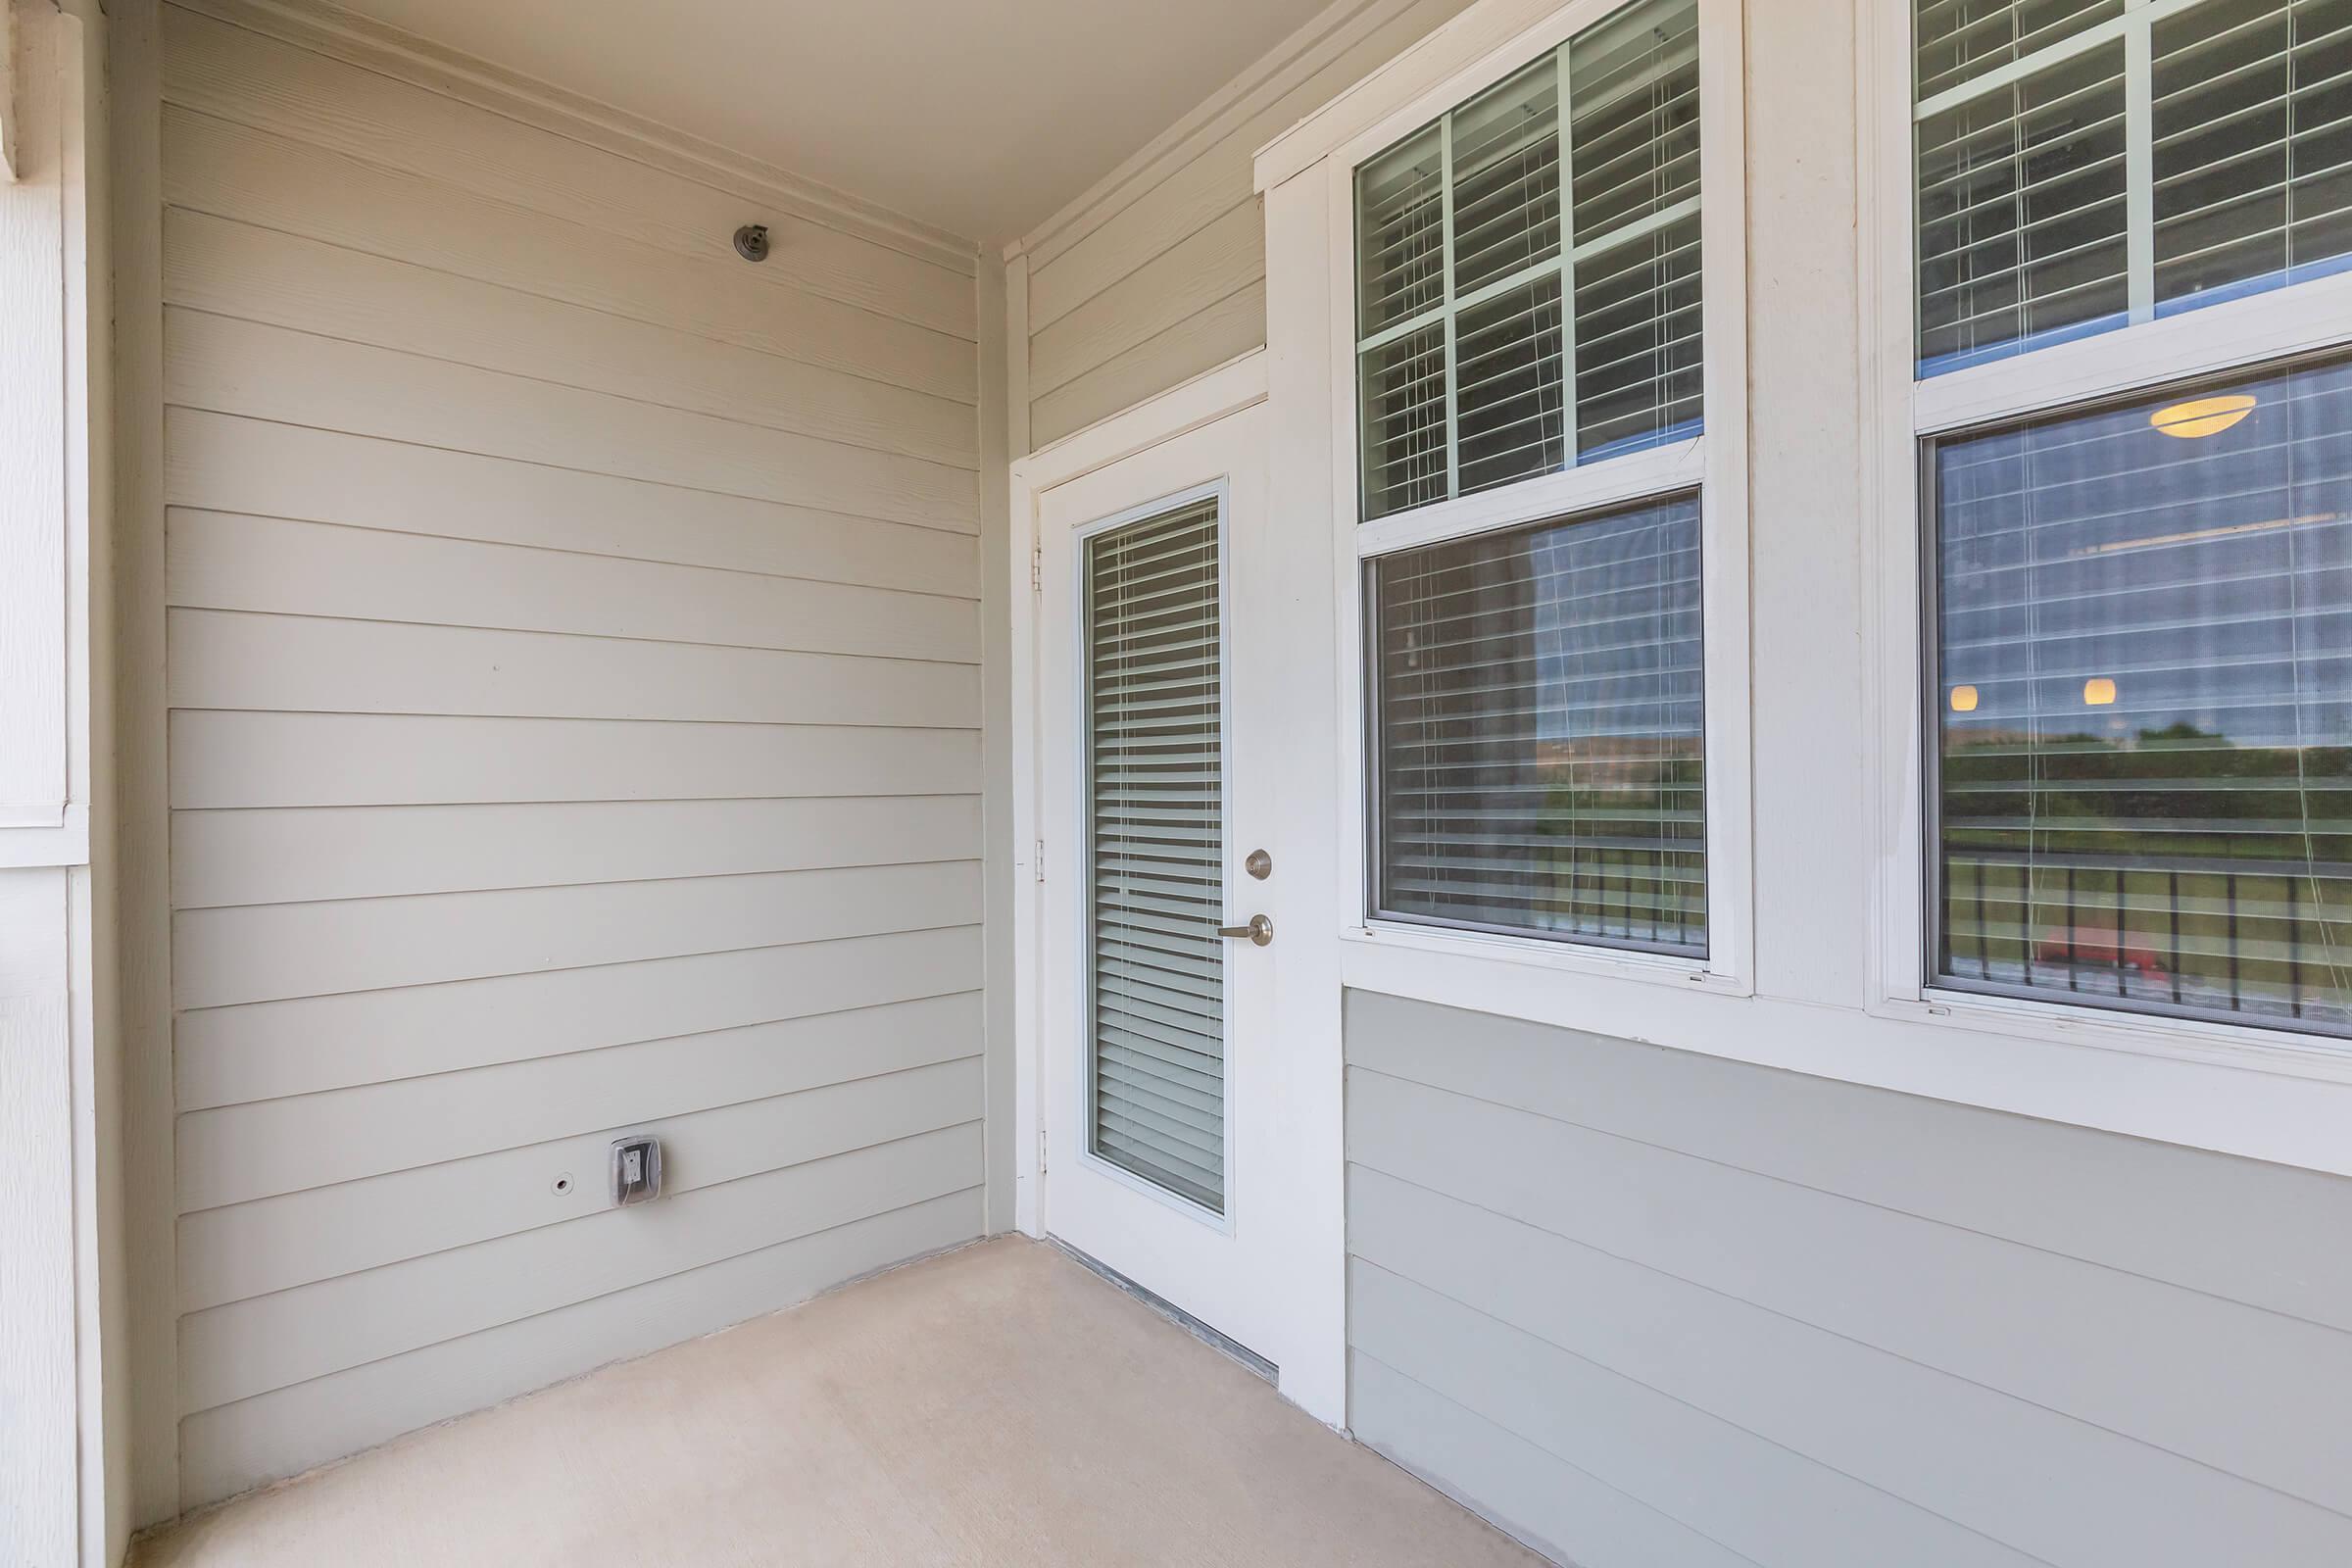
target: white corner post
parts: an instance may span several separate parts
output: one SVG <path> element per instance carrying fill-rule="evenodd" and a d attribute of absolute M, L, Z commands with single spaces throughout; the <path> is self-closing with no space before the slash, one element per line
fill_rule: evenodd
<path fill-rule="evenodd" d="M 91 740 L 106 733 L 111 401 L 103 20 L 95 0 L 0 0 L 0 1144 L 9 1153 L 0 1175 L 0 1562 L 109 1568 L 121 1559 L 128 1521 L 122 1478 L 123 1383 L 106 1354 L 121 1345 L 121 1235 L 113 1167 L 119 1150 L 110 1062 L 111 910 L 104 841 L 111 812 L 92 809 L 107 750 Z"/>
<path fill-rule="evenodd" d="M 0 6 L 0 182 L 13 182 L 17 177 L 19 159 L 16 124 L 17 33 L 13 4 Z"/>
<path fill-rule="evenodd" d="M 1275 1026 L 1294 1148 L 1289 1283 L 1306 1322 L 1281 1368 L 1282 1394 L 1329 1425 L 1345 1428 L 1348 1418 L 1346 1158 L 1342 975 L 1338 933 L 1342 924 L 1343 816 L 1333 806 L 1341 791 L 1337 600 L 1332 589 L 1339 570 L 1333 516 L 1335 304 L 1327 266 L 1334 230 L 1333 172 L 1325 161 L 1263 190 L 1267 260 L 1268 517 L 1272 520 L 1266 565 L 1286 602 L 1272 656 L 1255 678 L 1280 684 L 1279 705 L 1292 718 L 1290 775 L 1281 802 L 1283 840 L 1294 848 L 1284 914 L 1288 952 L 1278 972 Z"/>

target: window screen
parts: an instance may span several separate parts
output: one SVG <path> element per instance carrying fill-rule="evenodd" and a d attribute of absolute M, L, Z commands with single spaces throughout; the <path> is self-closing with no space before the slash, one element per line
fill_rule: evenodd
<path fill-rule="evenodd" d="M 1374 914 L 1698 956 L 1706 953 L 1699 502 L 1687 495 L 1611 514 L 1486 534 L 1379 557 L 1372 564 L 1373 772 L 1377 782 Z"/>
<path fill-rule="evenodd" d="M 2209 0 L 2178 7 L 2103 0 L 1914 0 L 1914 54 L 1919 369 L 1928 375 L 2321 274 L 2352 264 L 2352 0 Z"/>
<path fill-rule="evenodd" d="M 1945 985 L 2075 998 L 2133 1008 L 2352 1033 L 2352 368 L 2341 363 L 2280 370 L 1935 444 L 1928 460 L 1936 564 L 1934 967 Z"/>
<path fill-rule="evenodd" d="M 1357 281 L 1363 516 L 1372 518 L 1695 433 L 1700 419 L 1697 38 L 1694 0 L 1643 0 L 1583 33 L 1366 164 L 1357 173 Z"/>

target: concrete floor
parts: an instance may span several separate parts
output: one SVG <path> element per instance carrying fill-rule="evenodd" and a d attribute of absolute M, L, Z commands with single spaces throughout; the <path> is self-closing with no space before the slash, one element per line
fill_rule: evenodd
<path fill-rule="evenodd" d="M 684 1568 L 791 1564 L 1231 1565 L 1536 1564 L 1541 1560 L 1388 1462 L 1322 1428 L 1257 1378 L 1048 1247 L 1018 1239 L 995 1241 L 918 1263 L 789 1310 L 421 1433 L 183 1522 L 133 1552 L 137 1568 L 373 1568 L 378 1565 L 674 1564 Z"/>

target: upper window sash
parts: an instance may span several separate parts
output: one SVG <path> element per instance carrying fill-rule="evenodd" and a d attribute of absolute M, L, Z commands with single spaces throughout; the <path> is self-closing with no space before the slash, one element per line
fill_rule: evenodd
<path fill-rule="evenodd" d="M 1924 378 L 2352 269 L 2352 24 L 2335 0 L 1913 0 L 1911 47 L 1917 373 Z"/>
<path fill-rule="evenodd" d="M 1698 13 L 1694 0 L 1643 0 L 1607 16 L 1363 163 L 1355 172 L 1356 333 L 1361 515 L 1369 521 L 1697 434 L 1701 414 Z"/>

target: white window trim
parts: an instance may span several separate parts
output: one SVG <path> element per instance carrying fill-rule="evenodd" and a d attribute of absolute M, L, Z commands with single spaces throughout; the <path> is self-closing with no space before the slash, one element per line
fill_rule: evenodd
<path fill-rule="evenodd" d="M 1600 976 L 1742 997 L 1754 992 L 1746 477 L 1743 62 L 1741 0 L 1698 0 L 1701 138 L 1702 436 L 1360 522 L 1354 173 L 1367 161 L 1632 1 L 1573 0 L 1461 67 L 1448 62 L 1447 33 L 1489 21 L 1479 6 L 1332 105 L 1259 155 L 1260 188 L 1293 166 L 1326 182 L 1331 412 L 1331 483 L 1339 713 L 1337 904 L 1346 982 L 1380 990 L 1389 955 L 1408 953 L 1432 957 L 1445 998 L 1493 1010 L 1497 970 Z M 1703 960 L 1514 933 L 1468 931 L 1369 916 L 1362 585 L 1365 562 L 1394 551 L 1695 488 L 1700 492 L 1709 954 Z M 1303 151 L 1319 129 L 1331 139 L 1317 158 Z"/>
<path fill-rule="evenodd" d="M 1903 0 L 1857 0 L 1861 377 L 1865 448 L 1862 502 L 1871 589 L 1865 678 L 1875 739 L 1867 762 L 1876 813 L 1867 1010 L 1891 1020 L 2104 1050 L 2119 1098 L 2209 1093 L 2211 1081 L 2165 1071 L 2180 1064 L 2224 1065 L 2312 1080 L 2352 1084 L 2352 1042 L 2288 1030 L 2104 1009 L 2092 1003 L 1996 997 L 1935 987 L 1927 963 L 1925 625 L 1919 439 L 2352 343 L 2352 273 L 2310 280 L 1919 380 L 1914 372 L 1911 7 Z M 2180 10 L 2176 0 L 2130 0 L 2133 12 Z"/>

